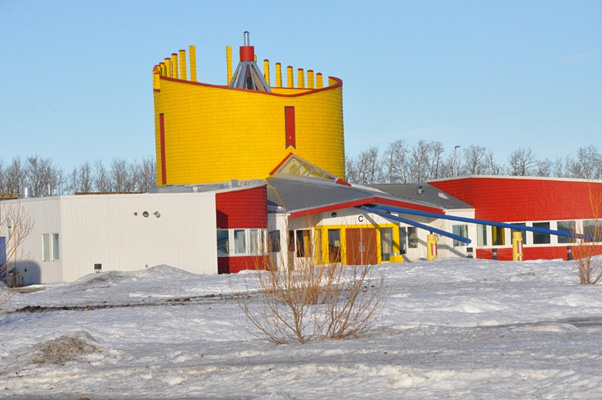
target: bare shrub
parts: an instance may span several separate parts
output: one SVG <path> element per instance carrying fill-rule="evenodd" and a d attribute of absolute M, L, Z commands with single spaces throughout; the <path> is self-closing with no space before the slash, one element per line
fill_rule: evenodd
<path fill-rule="evenodd" d="M 17 285 L 17 282 L 10 282 L 9 265 L 16 262 L 17 258 L 23 257 L 21 245 L 30 233 L 33 228 L 33 222 L 29 215 L 22 205 L 18 204 L 11 204 L 11 200 L 0 201 L 0 236 L 5 239 L 4 245 L 0 245 L 0 276 L 7 278 L 9 286 Z M 4 288 L 0 292 L 0 304 L 8 300 L 12 292 Z"/>
<path fill-rule="evenodd" d="M 602 192 L 594 193 L 593 187 L 589 186 L 589 198 L 592 209 L 593 219 L 584 221 L 584 234 L 589 237 L 582 237 L 577 239 L 577 243 L 574 247 L 575 261 L 578 271 L 580 280 L 580 284 L 596 284 L 602 280 L 602 256 L 595 256 L 601 252 L 601 247 L 598 243 L 602 241 L 602 228 L 600 218 L 602 211 Z"/>
<path fill-rule="evenodd" d="M 346 266 L 341 264 L 317 265 L 310 256 L 304 263 L 293 270 L 278 271 L 266 256 L 262 265 L 257 265 L 255 270 L 250 273 L 245 293 L 236 297 L 246 319 L 250 322 L 249 331 L 259 337 L 266 338 L 276 343 L 285 343 L 291 341 L 306 343 L 319 338 L 340 339 L 360 334 L 370 327 L 381 310 L 386 298 L 385 275 L 372 265 Z"/>

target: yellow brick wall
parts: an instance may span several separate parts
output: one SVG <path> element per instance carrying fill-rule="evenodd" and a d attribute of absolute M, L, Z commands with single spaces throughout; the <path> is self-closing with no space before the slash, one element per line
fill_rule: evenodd
<path fill-rule="evenodd" d="M 191 184 L 227 181 L 231 179 L 264 179 L 275 166 L 291 152 L 343 179 L 345 174 L 342 96 L 342 82 L 336 78 L 329 81 L 330 86 L 322 89 L 272 88 L 273 94 L 171 79 L 155 76 L 154 86 L 157 169 L 157 183 L 161 186 L 162 176 L 159 114 L 164 113 L 166 184 Z M 296 148 L 291 147 L 285 148 L 285 106 L 295 106 Z"/>

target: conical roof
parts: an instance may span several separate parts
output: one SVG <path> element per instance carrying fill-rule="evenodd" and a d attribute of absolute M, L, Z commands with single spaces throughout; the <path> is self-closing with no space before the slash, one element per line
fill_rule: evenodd
<path fill-rule="evenodd" d="M 263 75 L 259 69 L 255 61 L 254 47 L 249 45 L 249 31 L 244 31 L 244 41 L 245 45 L 240 47 L 240 62 L 228 86 L 237 88 L 267 92 L 271 92 L 271 90 Z"/>

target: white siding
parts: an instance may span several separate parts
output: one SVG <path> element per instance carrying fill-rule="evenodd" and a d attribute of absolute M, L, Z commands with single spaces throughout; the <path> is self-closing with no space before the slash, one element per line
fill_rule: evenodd
<path fill-rule="evenodd" d="M 217 274 L 216 220 L 215 197 L 213 193 L 186 193 L 180 194 L 104 195 L 73 196 L 64 198 L 61 208 L 62 214 L 64 280 L 71 281 L 94 271 L 94 264 L 98 263 L 102 264 L 102 270 L 118 270 L 122 271 L 135 270 L 165 264 L 195 273 Z M 150 216 L 144 217 L 143 212 L 148 212 Z M 159 213 L 160 217 L 154 216 L 155 212 Z"/>
<path fill-rule="evenodd" d="M 63 280 L 62 271 L 62 254 L 59 260 L 43 261 L 43 243 L 42 234 L 60 233 L 60 197 L 51 197 L 49 198 L 33 198 L 18 200 L 2 201 L 2 212 L 5 213 L 7 207 L 21 207 L 33 222 L 33 229 L 24 241 L 16 255 L 18 256 L 17 269 L 21 275 L 22 283 L 26 285 L 29 284 L 43 282 L 55 282 Z M 62 246 L 59 235 L 59 246 Z M 11 263 L 9 269 L 15 264 Z"/>
<path fill-rule="evenodd" d="M 19 262 L 19 270 L 26 284 L 75 280 L 94 271 L 94 264 L 101 263 L 103 271 L 114 270 L 124 271 L 135 270 L 165 264 L 195 273 L 217 274 L 216 218 L 215 193 L 198 193 L 138 194 L 69 196 L 27 199 L 14 201 L 14 205 L 22 204 L 34 222 L 34 229 L 22 246 L 24 251 Z M 43 261 L 42 237 L 44 233 L 59 234 L 59 260 Z M 144 218 L 145 210 L 149 215 Z"/>

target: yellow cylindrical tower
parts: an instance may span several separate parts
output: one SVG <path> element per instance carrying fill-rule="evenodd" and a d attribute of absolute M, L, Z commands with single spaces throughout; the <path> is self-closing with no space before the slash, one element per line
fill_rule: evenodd
<path fill-rule="evenodd" d="M 323 78 L 322 73 L 317 73 L 316 76 L 316 87 L 319 89 L 323 88 Z"/>
<path fill-rule="evenodd" d="M 263 91 L 248 87 L 209 84 L 184 80 L 169 79 L 178 66 L 177 59 L 165 58 L 165 65 L 155 69 L 159 73 L 153 75 L 157 164 L 157 185 L 195 184 L 267 178 L 271 172 L 286 157 L 292 153 L 338 177 L 345 177 L 342 93 L 342 80 L 333 77 L 329 78 L 329 86 L 322 88 L 304 88 L 304 78 L 298 88 L 294 87 L 292 66 L 287 67 L 288 87 L 282 87 L 281 66 L 276 63 L 276 86 Z M 232 81 L 231 50 L 227 50 L 228 80 Z M 193 79 L 193 55 L 190 51 L 191 79 Z M 269 72 L 269 63 L 264 69 Z M 246 59 L 241 62 L 253 62 Z"/>

